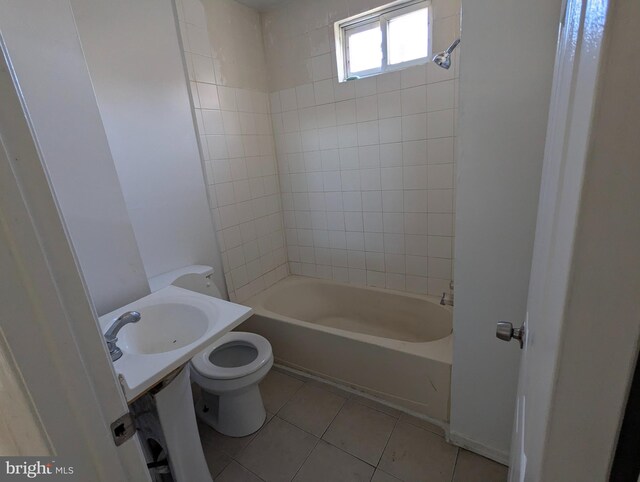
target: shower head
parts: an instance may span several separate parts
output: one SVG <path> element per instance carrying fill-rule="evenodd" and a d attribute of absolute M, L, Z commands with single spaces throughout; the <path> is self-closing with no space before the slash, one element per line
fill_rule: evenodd
<path fill-rule="evenodd" d="M 435 55 L 432 59 L 437 65 L 445 69 L 449 69 L 451 64 L 451 54 L 456 47 L 460 42 L 460 38 L 458 38 L 445 50 Z"/>

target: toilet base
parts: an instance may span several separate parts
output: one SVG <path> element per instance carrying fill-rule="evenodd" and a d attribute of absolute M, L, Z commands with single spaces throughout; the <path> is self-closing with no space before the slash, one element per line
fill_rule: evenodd
<path fill-rule="evenodd" d="M 218 395 L 208 392 L 203 387 L 201 397 L 196 404 L 196 414 L 200 420 L 222 434 L 233 437 L 242 437 L 252 434 L 261 428 L 267 418 L 258 384 L 254 385 L 244 390 Z"/>

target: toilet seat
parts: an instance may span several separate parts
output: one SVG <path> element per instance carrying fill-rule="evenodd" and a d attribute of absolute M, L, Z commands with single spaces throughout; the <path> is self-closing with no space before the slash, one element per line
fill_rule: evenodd
<path fill-rule="evenodd" d="M 254 373 L 267 364 L 272 360 L 272 351 L 271 346 L 267 340 L 261 336 L 253 333 L 241 332 L 230 332 L 192 358 L 191 363 L 196 372 L 203 377 L 216 380 L 227 380 L 241 378 Z M 211 354 L 216 350 L 225 345 L 234 342 L 251 346 L 257 350 L 257 356 L 248 364 L 237 367 L 223 367 L 215 365 L 210 359 Z"/>

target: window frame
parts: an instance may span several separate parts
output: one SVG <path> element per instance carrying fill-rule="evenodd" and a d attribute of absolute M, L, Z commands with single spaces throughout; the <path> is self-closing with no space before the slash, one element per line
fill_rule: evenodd
<path fill-rule="evenodd" d="M 338 76 L 338 81 L 341 82 L 374 76 L 387 72 L 397 71 L 411 66 L 425 64 L 430 60 L 432 51 L 432 11 L 431 0 L 399 0 L 394 2 L 360 14 L 335 22 L 334 27 Z M 388 27 L 390 20 L 423 8 L 427 8 L 427 20 L 428 47 L 427 56 L 395 64 L 388 64 Z M 379 23 L 382 37 L 381 42 L 382 58 L 380 67 L 357 72 L 351 72 L 349 62 L 349 46 L 348 39 L 350 35 L 366 29 L 369 25 Z"/>

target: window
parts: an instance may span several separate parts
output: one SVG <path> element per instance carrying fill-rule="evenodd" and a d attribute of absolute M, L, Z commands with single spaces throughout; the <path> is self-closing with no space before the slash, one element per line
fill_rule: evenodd
<path fill-rule="evenodd" d="M 338 22 L 334 26 L 335 32 L 339 82 L 365 77 L 424 63 L 428 60 L 430 51 L 430 21 L 429 2 L 425 0 L 402 0 Z"/>

